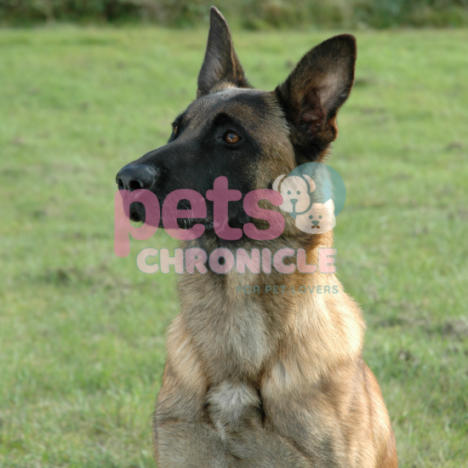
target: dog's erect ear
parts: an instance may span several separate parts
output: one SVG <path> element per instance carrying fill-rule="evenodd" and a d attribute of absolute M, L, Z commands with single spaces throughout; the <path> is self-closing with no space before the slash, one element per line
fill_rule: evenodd
<path fill-rule="evenodd" d="M 244 72 L 234 49 L 230 32 L 227 22 L 217 8 L 211 6 L 210 15 L 210 28 L 204 61 L 198 77 L 198 85 L 197 98 L 206 95 L 217 83 L 226 82 L 238 87 L 251 87 L 245 77 Z"/>
<path fill-rule="evenodd" d="M 283 107 L 291 127 L 291 138 L 294 145 L 307 160 L 315 159 L 337 135 L 336 118 L 337 111 L 349 96 L 354 80 L 354 72 L 356 57 L 356 42 L 354 36 L 344 34 L 332 38 L 323 42 L 308 52 L 300 61 L 285 82 L 276 88 L 276 93 Z"/>

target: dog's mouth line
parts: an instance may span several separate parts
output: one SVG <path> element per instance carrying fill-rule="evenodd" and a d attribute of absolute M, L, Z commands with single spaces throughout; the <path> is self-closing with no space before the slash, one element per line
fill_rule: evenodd
<path fill-rule="evenodd" d="M 215 223 L 211 213 L 208 213 L 208 217 L 204 218 L 190 217 L 176 217 L 177 228 L 184 230 L 188 230 L 192 228 L 196 225 L 200 225 L 204 226 L 206 231 L 215 231 Z M 134 202 L 130 204 L 129 213 L 129 219 L 135 223 L 140 223 L 140 226 L 146 222 L 146 207 L 140 202 Z M 228 216 L 227 222 L 230 227 L 239 226 L 239 219 L 237 218 L 238 212 L 233 216 Z M 158 227 L 165 228 L 164 223 L 164 218 L 163 213 L 160 213 Z M 177 210 L 190 210 L 190 207 L 184 206 L 179 206 Z"/>
<path fill-rule="evenodd" d="M 211 219 L 189 218 L 177 218 L 177 224 L 179 229 L 186 230 L 191 229 L 194 225 L 200 224 L 204 226 L 206 230 L 214 230 L 214 223 Z M 139 228 L 145 223 L 146 219 L 146 212 L 144 208 L 130 208 L 129 218 L 132 222 L 140 224 Z M 159 223 L 159 227 L 164 227 L 163 220 L 161 216 Z"/>

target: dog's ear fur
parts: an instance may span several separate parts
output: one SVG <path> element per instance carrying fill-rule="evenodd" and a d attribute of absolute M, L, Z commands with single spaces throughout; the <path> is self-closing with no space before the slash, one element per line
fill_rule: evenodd
<path fill-rule="evenodd" d="M 317 159 L 337 136 L 336 115 L 339 108 L 345 102 L 349 95 L 353 84 L 356 55 L 356 41 L 352 35 L 343 34 L 325 41 L 309 51 L 300 61 L 284 83 L 277 87 L 275 92 L 284 110 L 291 129 L 291 139 L 300 159 L 299 163 Z"/>
<path fill-rule="evenodd" d="M 230 32 L 227 22 L 216 7 L 211 7 L 210 14 L 210 28 L 204 61 L 198 77 L 198 85 L 197 98 L 209 93 L 214 86 L 222 82 L 228 83 L 238 87 L 250 87 L 238 58 L 234 49 Z"/>

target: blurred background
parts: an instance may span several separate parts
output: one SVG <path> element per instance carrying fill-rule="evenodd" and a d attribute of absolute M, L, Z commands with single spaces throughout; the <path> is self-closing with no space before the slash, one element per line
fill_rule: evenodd
<path fill-rule="evenodd" d="M 468 25 L 468 0 L 272 0 L 241 0 L 219 5 L 230 19 L 230 24 L 252 30 L 295 27 L 299 26 L 328 28 L 343 27 L 347 28 L 364 27 L 380 28 L 397 27 L 460 27 Z M 202 22 L 208 22 L 209 8 L 212 3 L 206 0 L 196 0 L 189 2 L 178 0 L 2 0 L 0 4 L 0 13 L 4 14 L 3 22 L 7 24 L 20 24 L 59 21 L 70 21 L 82 23 L 108 23 L 119 24 L 131 22 L 144 22 L 167 26 L 185 27 L 198 25 Z"/>
<path fill-rule="evenodd" d="M 119 259 L 113 253 L 113 197 L 116 190 L 115 175 L 124 164 L 163 144 L 169 138 L 171 121 L 195 98 L 197 76 L 204 56 L 210 3 L 145 0 L 0 0 L 0 260 L 0 468 L 88 467 L 117 468 L 152 467 L 151 416 L 165 361 L 165 330 L 178 311 L 174 274 L 145 275 L 136 268 L 136 254 L 145 247 L 175 248 L 175 241 L 160 231 L 148 241 L 131 240 L 131 254 Z M 284 80 L 305 51 L 336 33 L 351 32 L 358 38 L 358 56 L 355 89 L 338 116 L 340 133 L 328 162 L 344 178 L 348 198 L 335 230 L 338 276 L 347 291 L 361 303 L 368 326 L 364 355 L 381 385 L 395 430 L 401 467 L 468 467 L 468 315 L 465 296 L 468 286 L 468 0 L 355 0 L 275 1 L 248 0 L 217 5 L 231 24 L 236 49 L 251 84 L 269 91 Z"/>

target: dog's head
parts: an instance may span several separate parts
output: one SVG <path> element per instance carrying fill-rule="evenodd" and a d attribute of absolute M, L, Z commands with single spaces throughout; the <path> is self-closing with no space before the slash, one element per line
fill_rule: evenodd
<path fill-rule="evenodd" d="M 297 166 L 306 162 L 319 161 L 323 158 L 329 145 L 337 136 L 336 117 L 338 110 L 348 97 L 353 84 L 356 53 L 355 38 L 350 35 L 335 36 L 312 49 L 302 58 L 285 82 L 270 92 L 253 89 L 247 80 L 233 46 L 230 31 L 224 17 L 212 6 L 210 19 L 211 23 L 205 57 L 198 79 L 197 97 L 173 122 L 171 135 L 167 144 L 146 154 L 122 168 L 116 178 L 119 189 L 131 191 L 145 189 L 152 191 L 157 197 L 161 206 L 169 193 L 181 189 L 193 190 L 204 196 L 219 176 L 227 177 L 229 189 L 239 190 L 243 196 L 254 189 L 271 188 L 279 175 L 289 173 Z M 250 220 L 242 208 L 242 200 L 229 202 L 229 225 L 240 227 Z M 129 216 L 134 220 L 145 220 L 144 206 L 139 203 L 132 203 Z M 208 232 L 213 225 L 213 202 L 207 201 L 207 218 L 191 221 L 204 223 Z M 178 205 L 179 209 L 190 208 L 190 203 L 183 200 Z"/>

